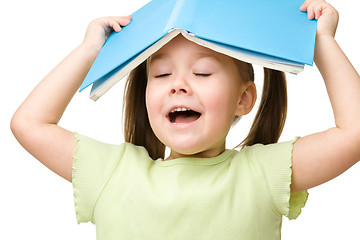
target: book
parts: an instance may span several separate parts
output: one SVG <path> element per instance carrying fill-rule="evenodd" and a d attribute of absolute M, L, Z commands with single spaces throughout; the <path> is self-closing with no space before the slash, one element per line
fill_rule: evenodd
<path fill-rule="evenodd" d="M 119 32 L 114 32 L 110 35 L 99 53 L 80 88 L 80 92 L 92 84 L 90 98 L 95 101 L 108 91 L 111 87 L 177 35 L 181 34 L 189 40 L 213 50 L 240 60 L 273 69 L 296 74 L 304 70 L 305 65 L 313 65 L 317 20 L 308 20 L 306 13 L 299 10 L 304 0 L 152 0 L 131 15 L 133 20 Z"/>

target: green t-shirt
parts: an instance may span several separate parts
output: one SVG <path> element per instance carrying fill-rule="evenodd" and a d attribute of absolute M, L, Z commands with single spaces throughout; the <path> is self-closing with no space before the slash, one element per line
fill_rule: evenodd
<path fill-rule="evenodd" d="M 144 148 L 128 143 L 117 145 L 105 144 L 84 136 L 76 134 L 77 143 L 74 155 L 73 172 L 73 184 L 76 214 L 78 223 L 90 221 L 96 225 L 97 240 L 142 239 L 150 240 L 217 239 L 228 240 L 243 239 L 262 239 L 271 240 L 280 239 L 282 218 L 283 215 L 293 219 L 298 216 L 307 199 L 308 193 L 304 191 L 290 196 L 291 170 L 293 141 L 267 145 L 259 144 L 239 150 L 227 150 L 218 156 L 204 159 L 190 158 L 182 158 L 165 161 L 161 159 L 152 160 Z"/>

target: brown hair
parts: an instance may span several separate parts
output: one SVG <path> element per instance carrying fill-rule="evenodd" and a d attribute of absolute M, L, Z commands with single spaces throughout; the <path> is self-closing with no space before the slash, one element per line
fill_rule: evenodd
<path fill-rule="evenodd" d="M 123 104 L 124 126 L 124 135 L 125 141 L 136 145 L 145 147 L 152 159 L 163 158 L 165 153 L 165 145 L 157 139 L 150 125 L 146 107 L 145 94 L 147 82 L 146 61 L 131 71 L 126 83 Z"/>
<path fill-rule="evenodd" d="M 145 61 L 132 71 L 129 76 L 126 83 L 123 105 L 124 125 L 124 129 L 125 141 L 136 145 L 145 147 L 152 159 L 164 158 L 165 150 L 165 146 L 155 135 L 150 125 L 147 112 L 145 98 L 145 94 L 147 82 L 147 65 Z M 254 121 L 247 137 L 238 145 L 242 147 L 249 146 L 258 143 L 267 144 L 277 142 L 280 136 L 284 126 L 286 118 L 287 106 L 287 95 L 285 75 L 283 72 L 264 68 L 264 83 L 262 96 L 259 108 Z M 239 69 L 240 78 L 246 81 L 254 81 L 254 73 L 252 65 L 250 64 L 235 60 Z"/>
<path fill-rule="evenodd" d="M 264 79 L 263 90 L 259 108 L 247 137 L 242 142 L 239 146 L 250 146 L 258 143 L 265 144 L 276 143 L 279 139 L 285 123 L 287 112 L 287 93 L 286 78 L 284 73 L 276 70 L 264 68 Z"/>

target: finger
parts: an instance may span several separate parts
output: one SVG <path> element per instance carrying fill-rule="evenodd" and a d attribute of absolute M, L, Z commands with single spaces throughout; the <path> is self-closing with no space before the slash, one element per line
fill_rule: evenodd
<path fill-rule="evenodd" d="M 312 20 L 313 19 L 315 18 L 315 8 L 316 4 L 315 3 L 311 3 L 307 8 L 307 10 L 308 16 L 307 14 L 308 19 Z"/>
<path fill-rule="evenodd" d="M 307 0 L 300 6 L 300 10 L 304 12 L 306 12 L 308 7 L 310 3 L 310 2 L 311 1 Z"/>
<path fill-rule="evenodd" d="M 124 17 L 108 17 L 107 20 L 107 26 L 108 26 L 113 29 L 113 30 L 117 32 L 121 31 L 123 25 L 124 26 L 125 26 L 129 24 L 131 20 L 131 16 L 126 16 Z"/>
<path fill-rule="evenodd" d="M 314 8 L 315 19 L 318 20 L 322 14 L 323 7 L 320 3 L 318 6 L 317 4 Z"/>
<path fill-rule="evenodd" d="M 107 26 L 113 30 L 117 32 L 119 32 L 121 30 L 121 26 L 120 25 L 116 20 L 109 18 L 107 22 Z"/>
<path fill-rule="evenodd" d="M 130 15 L 129 16 L 115 17 L 110 17 L 114 20 L 117 21 L 120 26 L 125 26 L 129 24 L 131 22 L 132 18 Z"/>

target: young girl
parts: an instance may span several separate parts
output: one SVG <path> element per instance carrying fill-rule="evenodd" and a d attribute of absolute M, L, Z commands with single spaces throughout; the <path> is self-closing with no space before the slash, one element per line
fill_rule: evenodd
<path fill-rule="evenodd" d="M 315 54 L 315 62 L 323 76 L 333 108 L 336 126 L 326 131 L 283 143 L 277 143 L 284 124 L 286 113 L 286 93 L 284 74 L 276 71 L 265 69 L 264 91 L 259 110 L 249 134 L 242 144 L 243 148 L 239 151 L 225 149 L 225 139 L 230 127 L 242 116 L 250 112 L 254 105 L 256 95 L 252 66 L 204 48 L 179 37 L 170 42 L 132 72 L 127 83 L 125 114 L 125 143 L 118 146 L 106 144 L 61 128 L 57 125 L 66 107 L 77 90 L 110 32 L 119 30 L 131 21 L 130 17 L 114 17 L 97 19 L 89 25 L 84 41 L 39 84 L 19 108 L 12 119 L 11 128 L 19 142 L 36 158 L 53 171 L 73 183 L 76 213 L 78 222 L 92 221 L 97 226 L 97 239 L 280 239 L 282 215 L 296 219 L 307 198 L 307 189 L 321 184 L 341 174 L 360 159 L 360 78 L 334 40 L 338 17 L 336 10 L 324 1 L 306 1 L 300 9 L 308 12 L 309 19 L 318 18 L 318 27 Z M 170 155 L 164 160 L 164 146 L 170 147 Z"/>

